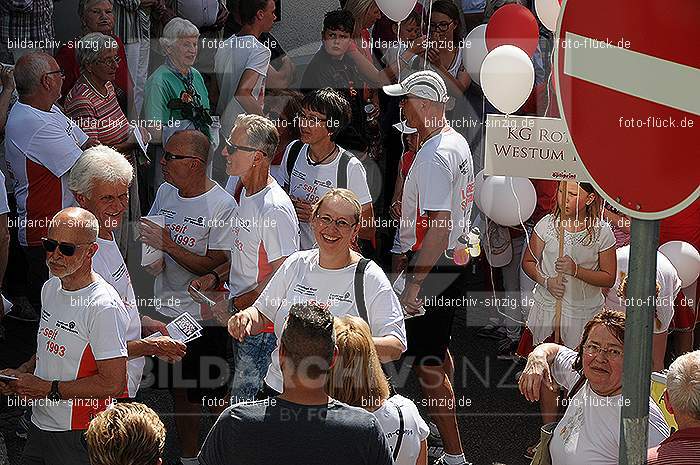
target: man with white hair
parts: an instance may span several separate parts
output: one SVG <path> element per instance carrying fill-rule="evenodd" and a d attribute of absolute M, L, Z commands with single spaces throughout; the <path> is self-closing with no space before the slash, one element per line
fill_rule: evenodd
<path fill-rule="evenodd" d="M 467 288 L 467 273 L 463 263 L 453 258 L 456 250 L 465 248 L 473 199 L 474 178 L 472 157 L 468 143 L 463 136 L 450 127 L 445 115 L 448 92 L 444 80 L 434 71 L 420 71 L 409 75 L 401 83 L 383 87 L 387 95 L 403 97 L 401 103 L 408 127 L 416 128 L 422 144 L 406 177 L 401 202 L 400 244 L 408 262 L 404 289 L 400 299 L 407 313 L 415 314 L 421 306 L 425 307 L 425 316 L 406 320 L 406 328 L 408 347 L 406 354 L 411 359 L 425 396 L 434 407 L 429 412 L 441 434 L 445 452 L 436 463 L 451 465 L 467 465 L 463 452 L 455 412 L 455 397 L 451 381 L 454 377 L 454 366 L 448 349 L 455 312 L 463 307 L 458 304 Z"/>
<path fill-rule="evenodd" d="M 145 363 L 145 356 L 158 356 L 167 360 L 178 361 L 185 355 L 186 345 L 167 336 L 162 336 L 142 339 L 142 322 L 144 332 L 149 335 L 157 331 L 168 334 L 163 323 L 145 316 L 141 318 L 138 310 L 130 276 L 113 234 L 120 228 L 129 202 L 128 194 L 133 175 L 133 169 L 130 163 L 119 153 L 108 147 L 101 145 L 86 150 L 72 168 L 69 177 L 69 186 L 80 206 L 95 215 L 101 225 L 97 239 L 98 249 L 93 259 L 93 268 L 104 280 L 115 288 L 126 308 L 128 315 L 126 338 L 129 357 L 128 368 L 128 398 L 134 399 L 140 385 Z"/>
<path fill-rule="evenodd" d="M 31 359 L 14 370 L 3 370 L 2 374 L 18 378 L 8 383 L 0 383 L 0 393 L 18 395 L 32 406 L 32 418 L 22 463 L 26 465 L 88 465 L 89 461 L 83 435 L 92 417 L 107 407 L 113 397 L 122 395 L 126 389 L 127 370 L 126 325 L 126 310 L 117 292 L 92 270 L 92 260 L 98 248 L 97 241 L 99 224 L 95 216 L 82 208 L 70 207 L 59 212 L 54 216 L 42 241 L 47 255 L 47 265 L 53 277 L 44 284 L 41 293 L 43 307 L 37 337 L 37 352 Z"/>
<path fill-rule="evenodd" d="M 667 386 L 664 395 L 667 410 L 673 414 L 679 429 L 657 447 L 648 450 L 648 465 L 670 465 L 697 464 L 700 460 L 700 349 L 678 357 L 670 366 L 667 375 Z"/>
<path fill-rule="evenodd" d="M 28 298 L 37 312 L 40 307 L 40 290 L 48 275 L 41 240 L 46 234 L 49 221 L 61 209 L 74 204 L 74 199 L 67 186 L 67 173 L 84 149 L 97 144 L 76 125 L 62 113 L 55 103 L 60 96 L 63 79 L 63 73 L 54 59 L 45 53 L 29 53 L 18 60 L 14 73 L 19 100 L 10 112 L 5 130 L 5 151 L 7 163 L 14 178 L 14 187 L 17 205 L 19 242 L 27 258 L 28 266 L 27 286 Z"/>

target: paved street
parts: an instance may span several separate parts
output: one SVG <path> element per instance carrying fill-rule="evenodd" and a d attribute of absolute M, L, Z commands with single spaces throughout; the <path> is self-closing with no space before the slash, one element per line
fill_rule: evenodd
<path fill-rule="evenodd" d="M 537 440 L 539 422 L 536 407 L 523 400 L 517 390 L 515 375 L 523 366 L 510 361 L 497 360 L 495 341 L 476 337 L 476 332 L 492 312 L 483 304 L 486 299 L 494 299 L 491 294 L 469 292 L 468 296 L 481 301 L 475 307 L 466 309 L 456 318 L 451 348 L 455 363 L 455 390 L 458 408 L 460 430 L 466 457 L 476 465 L 489 465 L 496 463 L 511 465 L 523 465 L 529 463 L 523 456 L 523 450 Z M 27 342 L 34 339 L 35 325 L 6 319 L 4 323 L 7 331 L 7 338 L 2 344 L 0 352 L 0 367 L 13 366 L 30 355 L 32 349 Z M 166 450 L 166 464 L 179 456 L 170 395 L 165 391 L 145 389 L 139 394 L 141 400 L 156 410 L 162 417 L 168 430 Z M 11 465 L 18 464 L 23 442 L 15 437 L 14 430 L 19 410 L 3 407 L 0 411 L 0 429 L 5 436 Z M 409 370 L 403 369 L 397 364 L 392 378 L 399 392 L 417 402 L 422 413 L 427 418 L 415 378 Z M 209 417 L 203 423 L 206 429 L 210 426 L 215 418 Z M 484 286 L 475 282 L 473 286 Z"/>

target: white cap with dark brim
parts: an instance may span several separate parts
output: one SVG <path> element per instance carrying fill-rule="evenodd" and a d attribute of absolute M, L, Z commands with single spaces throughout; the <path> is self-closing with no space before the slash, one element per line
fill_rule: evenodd
<path fill-rule="evenodd" d="M 413 95 L 417 97 L 441 103 L 446 103 L 449 97 L 445 83 L 441 76 L 433 71 L 426 70 L 413 73 L 404 79 L 401 83 L 385 86 L 382 88 L 387 95 L 394 96 L 403 96 L 409 94 Z"/>

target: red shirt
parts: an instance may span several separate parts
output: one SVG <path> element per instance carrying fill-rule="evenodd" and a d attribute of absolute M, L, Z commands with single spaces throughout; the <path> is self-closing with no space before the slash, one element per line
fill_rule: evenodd
<path fill-rule="evenodd" d="M 700 464 L 700 427 L 682 429 L 675 432 L 658 446 L 649 450 L 647 465 L 696 465 Z"/>

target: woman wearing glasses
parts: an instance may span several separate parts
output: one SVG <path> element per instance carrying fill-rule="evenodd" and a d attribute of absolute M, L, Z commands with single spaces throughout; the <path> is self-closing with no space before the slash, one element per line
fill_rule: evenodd
<path fill-rule="evenodd" d="M 556 382 L 568 392 L 567 398 L 560 398 L 561 405 L 567 407 L 563 417 L 559 423 L 546 425 L 553 432 L 548 451 L 541 452 L 551 454 L 551 463 L 559 465 L 589 464 L 612 465 L 618 463 L 619 441 L 621 408 L 623 403 L 622 385 L 625 314 L 605 309 L 586 324 L 581 342 L 575 351 L 560 345 L 547 343 L 537 346 L 528 357 L 527 364 L 519 381 L 520 392 L 531 402 L 538 401 L 545 390 L 554 390 Z M 649 426 L 648 447 L 655 447 L 669 436 L 670 431 L 659 408 L 650 397 L 649 402 Z"/>
<path fill-rule="evenodd" d="M 82 72 L 65 99 L 64 106 L 65 113 L 89 136 L 123 154 L 134 167 L 134 178 L 131 183 L 128 215 L 117 235 L 117 242 L 125 260 L 128 253 L 129 223 L 141 217 L 135 159 L 139 148 L 135 131 L 139 131 L 138 136 L 147 141 L 149 136 L 145 128 L 134 128 L 130 126 L 124 113 L 118 104 L 117 95 L 113 84 L 120 61 L 116 39 L 96 31 L 86 35 L 77 42 L 78 58 Z"/>
<path fill-rule="evenodd" d="M 82 35 L 97 32 L 110 36 L 116 41 L 116 51 L 119 58 L 116 64 L 116 72 L 112 82 L 122 111 L 127 113 L 132 93 L 133 85 L 129 74 L 124 43 L 113 32 L 115 20 L 113 12 L 113 0 L 80 0 L 78 4 L 78 15 L 81 21 Z M 78 44 L 78 37 L 60 47 L 56 53 L 55 58 L 60 67 L 65 71 L 65 78 L 61 90 L 62 101 L 78 80 L 81 75 L 81 67 L 78 55 L 79 48 Z"/>
<path fill-rule="evenodd" d="M 311 226 L 319 248 L 295 253 L 287 258 L 270 280 L 262 293 L 251 306 L 231 317 L 228 323 L 229 334 L 240 341 L 259 333 L 269 324 L 273 323 L 275 335 L 281 336 L 285 320 L 291 306 L 297 303 L 313 301 L 328 308 L 335 316 L 351 315 L 360 316 L 368 322 L 379 357 L 384 362 L 398 359 L 406 346 L 406 340 L 402 309 L 387 277 L 378 265 L 363 258 L 350 247 L 359 230 L 361 207 L 356 195 L 345 189 L 331 189 L 314 206 L 311 212 Z M 277 349 L 273 353 L 271 365 L 268 369 L 262 394 L 271 397 L 284 390 Z"/>

